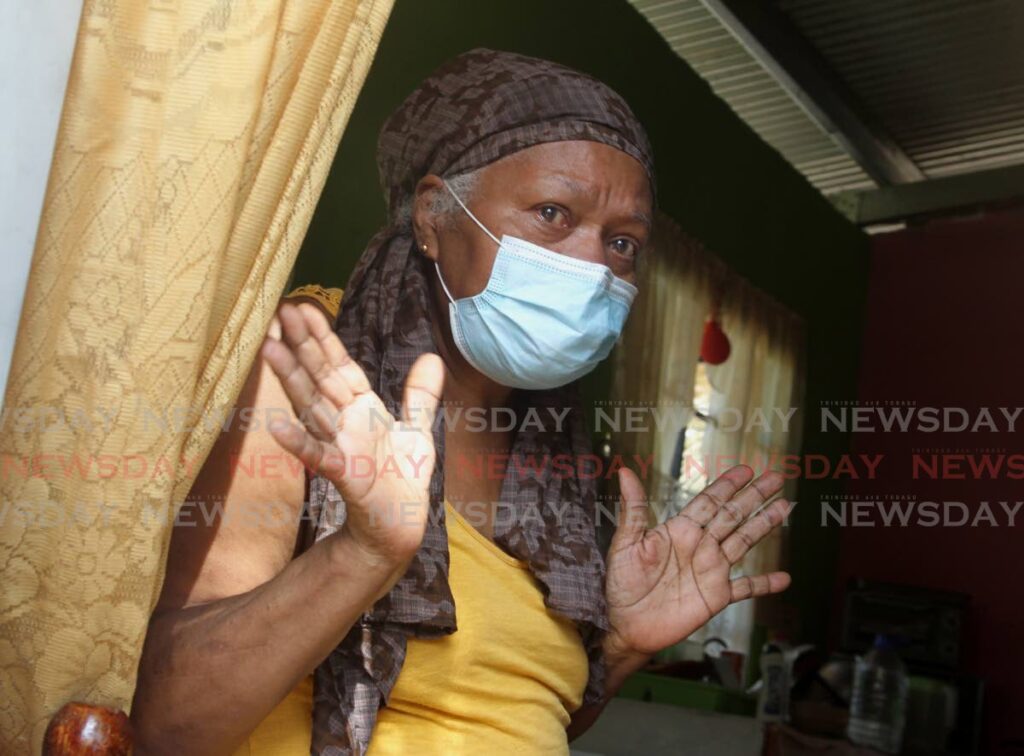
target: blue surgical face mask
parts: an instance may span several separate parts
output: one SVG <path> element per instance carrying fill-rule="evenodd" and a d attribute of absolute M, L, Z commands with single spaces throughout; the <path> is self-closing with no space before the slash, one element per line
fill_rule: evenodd
<path fill-rule="evenodd" d="M 638 289 L 616 276 L 606 266 L 569 257 L 505 234 L 500 241 L 479 221 L 445 181 L 445 185 L 473 221 L 499 245 L 487 286 L 477 295 L 456 300 L 451 295 L 435 262 L 438 277 L 449 299 L 451 329 L 457 348 L 472 366 L 501 385 L 524 389 L 546 389 L 562 386 L 590 372 L 610 352 L 620 334 Z"/>

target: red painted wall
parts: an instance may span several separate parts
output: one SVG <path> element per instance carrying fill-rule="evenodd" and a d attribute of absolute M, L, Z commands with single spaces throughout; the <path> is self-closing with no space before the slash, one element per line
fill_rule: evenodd
<path fill-rule="evenodd" d="M 962 407 L 973 413 L 980 407 L 1024 407 L 1024 210 L 1019 208 L 962 219 L 935 221 L 918 228 L 872 237 L 871 268 L 859 391 L 861 401 L 916 401 L 917 406 Z M 987 734 L 989 753 L 1024 753 L 1024 747 L 1000 746 L 1007 741 L 1024 741 L 1024 505 L 1017 511 L 1015 527 L 996 501 L 1024 501 L 1024 480 L 1018 467 L 1015 479 L 967 476 L 963 479 L 912 479 L 911 456 L 917 450 L 990 454 L 1024 454 L 1024 412 L 1017 418 L 1017 432 L 924 432 L 856 433 L 854 452 L 886 454 L 876 480 L 855 482 L 850 488 L 859 500 L 910 494 L 919 501 L 964 502 L 973 518 L 986 500 L 999 516 L 999 525 L 981 524 L 975 527 L 875 526 L 841 528 L 838 597 L 850 575 L 968 593 L 971 604 L 962 670 L 987 678 Z"/>

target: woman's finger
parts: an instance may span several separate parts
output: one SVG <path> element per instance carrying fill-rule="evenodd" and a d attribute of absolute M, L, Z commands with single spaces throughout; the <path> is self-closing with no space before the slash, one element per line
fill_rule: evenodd
<path fill-rule="evenodd" d="M 755 576 L 741 576 L 730 581 L 731 593 L 730 603 L 781 592 L 791 584 L 791 576 L 786 572 L 779 571 Z"/>
<path fill-rule="evenodd" d="M 353 394 L 341 372 L 335 368 L 325 347 L 332 337 L 340 349 L 340 342 L 330 329 L 323 312 L 313 305 L 307 304 L 296 305 L 289 303 L 282 303 L 278 311 L 282 326 L 282 339 L 290 347 L 320 393 L 339 410 L 347 406 L 353 399 Z"/>
<path fill-rule="evenodd" d="M 736 465 L 727 470 L 688 503 L 677 516 L 692 520 L 701 527 L 705 527 L 713 518 L 718 511 L 741 489 L 748 483 L 753 476 L 753 470 L 745 465 Z"/>
<path fill-rule="evenodd" d="M 313 305 L 305 304 L 300 306 L 307 328 L 318 343 L 327 360 L 353 397 L 373 391 L 369 381 L 361 367 L 353 360 L 321 311 Z"/>
<path fill-rule="evenodd" d="M 786 517 L 792 510 L 793 505 L 785 499 L 777 499 L 761 509 L 746 521 L 722 542 L 721 547 L 730 564 L 736 564 L 758 543 L 769 533 L 784 522 Z"/>
<path fill-rule="evenodd" d="M 618 523 L 612 539 L 612 549 L 633 544 L 642 538 L 647 529 L 649 512 L 647 498 L 641 482 L 637 475 L 627 468 L 620 468 L 619 475 L 621 498 L 621 503 Z"/>
<path fill-rule="evenodd" d="M 295 414 L 318 439 L 328 441 L 334 438 L 338 419 L 336 410 L 319 392 L 303 367 L 286 343 L 267 337 L 261 349 L 261 354 L 277 376 L 291 404 Z"/>
<path fill-rule="evenodd" d="M 443 362 L 439 356 L 430 352 L 419 356 L 412 366 L 405 382 L 402 406 L 402 425 L 428 436 L 432 435 L 433 424 L 442 395 L 445 371 Z"/>
<path fill-rule="evenodd" d="M 336 401 L 340 407 L 345 407 L 357 396 L 372 391 L 369 381 L 361 368 L 350 356 L 327 319 L 317 307 L 308 305 L 299 305 L 309 331 L 318 344 L 330 367 L 330 371 L 326 373 L 325 394 Z"/>
<path fill-rule="evenodd" d="M 281 339 L 281 324 L 278 315 L 275 313 L 268 326 L 267 334 L 266 335 L 274 339 L 279 340 Z"/>
<path fill-rule="evenodd" d="M 335 445 L 325 443 L 315 438 L 299 424 L 291 421 L 279 420 L 272 423 L 268 428 L 272 436 L 283 449 L 300 460 L 306 468 L 316 473 L 322 473 L 332 480 L 340 479 L 345 467 L 345 458 Z"/>
<path fill-rule="evenodd" d="M 783 476 L 775 471 L 767 471 L 757 478 L 736 495 L 724 503 L 718 510 L 705 530 L 717 541 L 722 542 L 765 502 L 781 490 L 785 482 Z"/>

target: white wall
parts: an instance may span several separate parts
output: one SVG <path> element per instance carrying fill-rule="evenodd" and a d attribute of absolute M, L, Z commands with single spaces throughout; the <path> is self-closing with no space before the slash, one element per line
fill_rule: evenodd
<path fill-rule="evenodd" d="M 7 0 L 0 4 L 0 95 L 4 116 L 0 121 L 0 281 L 0 397 L 5 388 L 21 307 L 77 30 L 81 6 L 79 0 Z"/>

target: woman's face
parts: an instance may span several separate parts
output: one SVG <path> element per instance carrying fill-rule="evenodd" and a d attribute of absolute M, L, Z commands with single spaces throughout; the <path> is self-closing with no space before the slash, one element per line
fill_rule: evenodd
<path fill-rule="evenodd" d="M 607 266 L 617 276 L 635 285 L 637 260 L 648 239 L 651 225 L 652 199 L 648 176 L 640 162 L 618 149 L 593 141 L 565 141 L 540 144 L 517 152 L 484 168 L 471 197 L 462 199 L 485 227 L 500 239 L 503 234 L 521 238 L 567 256 Z M 432 214 L 434 192 L 447 192 L 438 176 L 426 176 L 417 187 L 413 220 L 417 242 L 429 258 L 438 260 L 442 274 L 455 298 L 477 295 L 486 287 L 498 246 L 460 209 L 452 222 Z"/>

